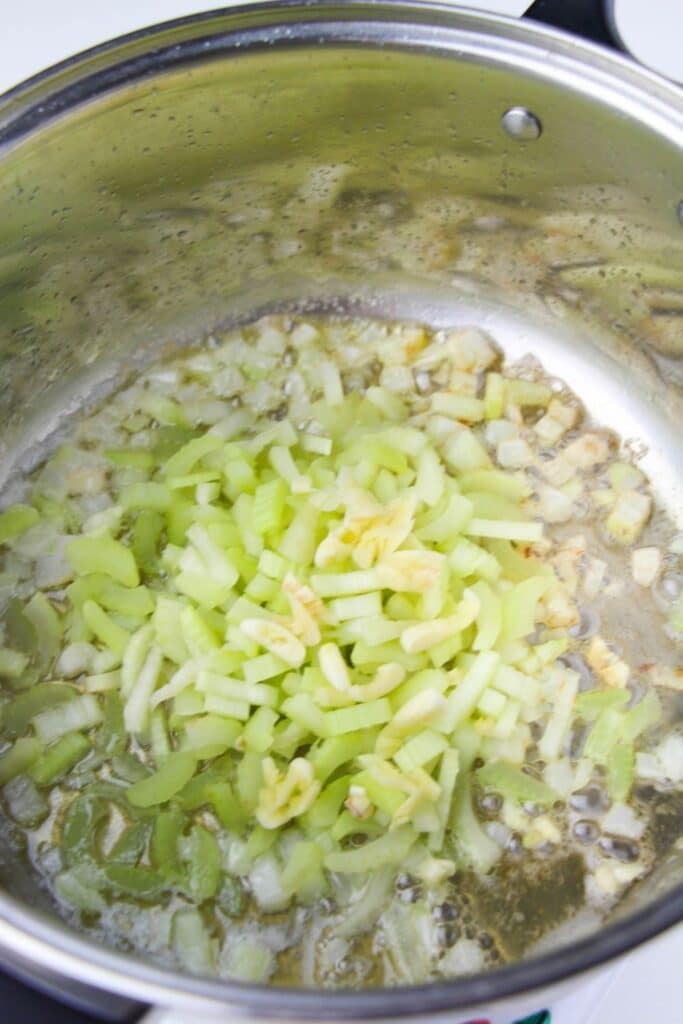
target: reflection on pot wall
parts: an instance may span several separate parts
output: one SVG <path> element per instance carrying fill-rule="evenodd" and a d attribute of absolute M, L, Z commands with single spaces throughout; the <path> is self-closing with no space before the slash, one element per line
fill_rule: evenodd
<path fill-rule="evenodd" d="M 62 386 L 64 371 L 87 367 L 100 357 L 204 327 L 279 298 L 371 282 L 375 275 L 456 284 L 468 292 L 480 285 L 523 308 L 598 320 L 623 337 L 632 337 L 680 381 L 683 233 L 675 215 L 676 151 L 646 129 L 599 104 L 512 71 L 439 56 L 342 47 L 265 51 L 194 65 L 139 81 L 93 101 L 12 147 L 0 165 L 0 338 L 3 362 L 2 411 L 14 423 L 47 387 Z M 499 120 L 513 98 L 538 114 L 544 129 L 538 141 L 517 141 L 504 134 Z"/>

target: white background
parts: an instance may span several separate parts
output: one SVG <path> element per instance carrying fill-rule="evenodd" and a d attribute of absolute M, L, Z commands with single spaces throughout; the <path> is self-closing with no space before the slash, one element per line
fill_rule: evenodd
<path fill-rule="evenodd" d="M 153 23 L 219 6 L 233 6 L 238 0 L 213 4 L 200 0 L 66 0 L 20 0 L 9 8 L 10 0 L 3 0 L 6 5 L 0 32 L 0 93 L 47 66 L 83 49 L 113 37 Z M 683 1024 L 683 926 L 679 926 L 621 962 L 610 974 L 604 987 L 596 990 L 595 1002 L 588 1014 L 579 1004 L 558 1007 L 558 1024 L 636 1024 Z M 683 80 L 683 0 L 618 0 L 617 6 L 623 37 L 642 60 Z M 530 0 L 470 0 L 469 6 L 510 15 L 519 15 L 529 6 Z"/>

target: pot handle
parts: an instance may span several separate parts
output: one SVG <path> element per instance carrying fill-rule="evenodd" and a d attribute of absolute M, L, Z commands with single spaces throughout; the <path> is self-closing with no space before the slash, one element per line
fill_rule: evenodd
<path fill-rule="evenodd" d="M 522 16 L 530 19 L 579 36 L 585 39 L 616 50 L 621 48 L 610 30 L 603 0 L 535 0 Z"/>

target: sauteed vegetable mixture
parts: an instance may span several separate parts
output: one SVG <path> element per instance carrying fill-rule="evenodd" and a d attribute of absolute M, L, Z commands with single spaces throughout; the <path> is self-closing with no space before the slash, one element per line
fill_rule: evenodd
<path fill-rule="evenodd" d="M 0 513 L 1 719 L 0 781 L 4 808 L 15 835 L 66 916 L 112 943 L 203 974 L 320 985 L 418 982 L 512 959 L 567 918 L 603 911 L 652 866 L 653 811 L 683 784 L 683 738 L 667 725 L 683 685 L 678 644 L 683 626 L 680 565 L 683 539 L 655 505 L 634 450 L 584 417 L 578 398 L 531 359 L 508 367 L 490 339 L 477 329 L 432 330 L 406 323 L 277 316 L 219 336 L 148 370 L 70 428 L 61 446 L 23 484 L 22 499 Z"/>

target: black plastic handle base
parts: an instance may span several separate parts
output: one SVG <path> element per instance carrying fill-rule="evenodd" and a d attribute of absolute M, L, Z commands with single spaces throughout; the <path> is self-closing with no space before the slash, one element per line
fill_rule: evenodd
<path fill-rule="evenodd" d="M 619 48 L 609 28 L 605 13 L 603 0 L 536 0 L 525 13 L 524 17 L 577 35 L 585 39 L 613 49 Z"/>

